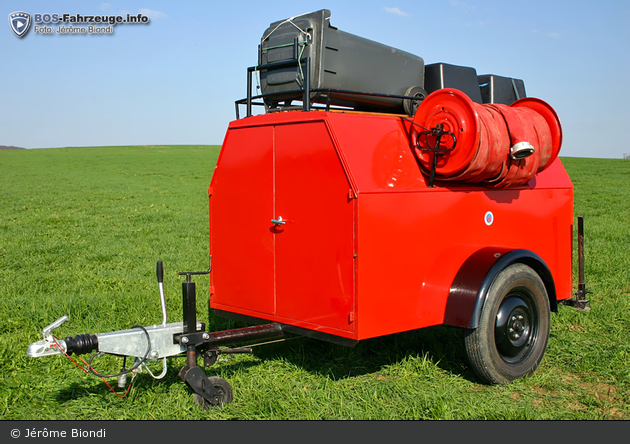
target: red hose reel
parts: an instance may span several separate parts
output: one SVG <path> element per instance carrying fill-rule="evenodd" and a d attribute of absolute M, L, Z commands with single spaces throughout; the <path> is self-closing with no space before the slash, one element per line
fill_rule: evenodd
<path fill-rule="evenodd" d="M 469 182 L 500 188 L 525 185 L 534 175 L 549 166 L 557 158 L 562 142 L 562 132 L 559 119 L 552 107 L 542 100 L 534 98 L 520 99 L 509 106 L 501 104 L 476 104 L 464 93 L 456 89 L 446 88 L 435 91 L 422 101 L 414 117 L 414 122 L 427 130 L 415 132 L 416 152 L 422 168 L 437 180 Z"/>

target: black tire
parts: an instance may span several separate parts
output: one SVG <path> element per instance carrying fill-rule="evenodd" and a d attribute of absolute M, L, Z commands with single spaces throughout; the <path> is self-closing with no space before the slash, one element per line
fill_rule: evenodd
<path fill-rule="evenodd" d="M 232 402 L 233 400 L 233 393 L 232 388 L 228 382 L 222 378 L 218 377 L 208 377 L 209 382 L 215 387 L 219 393 L 218 405 L 214 405 L 209 402 L 200 395 L 195 393 L 193 396 L 194 401 L 201 407 L 206 410 L 208 410 L 210 406 L 215 406 L 222 407 Z"/>
<path fill-rule="evenodd" d="M 478 327 L 466 332 L 465 343 L 467 355 L 474 371 L 485 382 L 491 384 L 503 384 L 532 374 L 538 367 L 542 359 L 548 342 L 550 326 L 550 311 L 547 291 L 539 275 L 529 266 L 522 264 L 513 264 L 501 271 L 489 289 Z"/>
<path fill-rule="evenodd" d="M 417 100 L 405 99 L 403 102 L 403 106 L 405 113 L 411 117 L 413 117 L 421 101 Z M 408 88 L 404 95 L 408 97 L 417 97 L 423 99 L 427 96 L 426 91 L 422 88 L 418 86 L 413 86 Z"/>

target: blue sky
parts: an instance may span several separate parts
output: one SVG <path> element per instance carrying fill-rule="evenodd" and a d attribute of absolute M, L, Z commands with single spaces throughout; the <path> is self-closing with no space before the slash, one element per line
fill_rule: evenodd
<path fill-rule="evenodd" d="M 557 111 L 563 125 L 564 141 L 560 156 L 619 158 L 630 151 L 624 128 L 630 124 L 630 0 L 581 1 L 577 0 L 482 1 L 436 0 L 426 1 L 378 0 L 311 2 L 282 1 L 160 1 L 140 0 L 116 1 L 3 1 L 0 10 L 5 24 L 0 26 L 0 144 L 32 148 L 79 146 L 179 144 L 221 144 L 229 122 L 235 118 L 234 101 L 246 95 L 246 68 L 257 63 L 257 46 L 264 30 L 274 21 L 324 8 L 332 10 L 331 23 L 339 29 L 422 56 L 426 64 L 440 62 L 474 67 L 479 74 L 496 74 L 524 79 L 528 96 L 545 100 Z M 34 35 L 34 23 L 26 36 L 18 39 L 9 28 L 8 15 L 15 11 L 45 14 L 119 15 L 144 13 L 150 17 L 149 25 L 116 25 L 113 35 Z"/>

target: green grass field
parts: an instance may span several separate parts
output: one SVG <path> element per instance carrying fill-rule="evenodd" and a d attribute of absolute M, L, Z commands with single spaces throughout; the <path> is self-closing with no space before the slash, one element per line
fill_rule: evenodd
<path fill-rule="evenodd" d="M 59 337 L 87 333 L 99 333 L 162 322 L 155 275 L 155 261 L 163 260 L 169 322 L 181 321 L 181 279 L 175 272 L 203 270 L 208 266 L 208 226 L 207 189 L 220 148 L 215 146 L 142 146 L 0 151 L 0 416 L 5 419 L 534 419 L 630 419 L 630 339 L 630 160 L 562 158 L 575 186 L 575 215 L 585 215 L 587 274 L 592 310 L 584 313 L 563 306 L 552 316 L 551 339 L 542 365 L 532 377 L 504 386 L 483 386 L 467 366 L 460 329 L 439 327 L 364 341 L 352 349 L 304 338 L 260 347 L 254 355 L 237 355 L 206 370 L 228 380 L 234 389 L 234 402 L 224 408 L 202 411 L 194 405 L 191 392 L 177 377 L 184 358 L 171 359 L 167 377 L 155 381 L 145 372 L 136 377 L 127 398 L 118 398 L 94 375 L 86 375 L 65 357 L 27 358 L 27 345 L 41 338 L 41 329 L 66 313 L 71 319 L 54 333 Z M 237 324 L 209 315 L 207 296 L 208 277 L 198 277 L 198 319 L 207 322 L 209 331 L 232 328 Z M 118 372 L 122 360 L 104 356 L 93 363 L 101 371 Z M 158 362 L 149 365 L 156 375 L 162 369 Z"/>

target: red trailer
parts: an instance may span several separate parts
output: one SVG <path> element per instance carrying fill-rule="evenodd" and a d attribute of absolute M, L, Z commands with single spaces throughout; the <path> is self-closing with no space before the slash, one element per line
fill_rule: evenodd
<path fill-rule="evenodd" d="M 405 53 L 356 38 L 348 38 L 329 23 L 330 11 L 324 10 L 270 24 L 261 41 L 258 66 L 249 68 L 248 98 L 237 102 L 237 118 L 229 126 L 209 189 L 211 274 L 210 305 L 217 314 L 255 324 L 271 322 L 290 332 L 350 345 L 365 339 L 438 325 L 466 328 L 466 349 L 473 369 L 487 383 L 504 383 L 532 373 L 540 363 L 549 338 L 550 316 L 560 301 L 584 308 L 583 271 L 576 300 L 572 294 L 573 185 L 558 156 L 562 142 L 561 122 L 552 107 L 540 99 L 524 97 L 524 81 L 492 75 L 477 76 L 475 69 L 437 63 L 417 75 L 425 85 L 408 85 L 412 78 L 386 66 L 404 63 Z M 364 65 L 368 58 L 383 80 L 381 92 L 340 89 L 352 83 L 348 71 Z M 264 79 L 261 96 L 251 97 L 253 73 Z M 252 116 L 254 99 L 261 99 L 267 114 Z M 375 84 L 359 70 L 356 85 Z M 411 69 L 423 66 L 423 60 L 408 54 Z M 239 104 L 247 106 L 246 118 L 239 118 Z"/>
<path fill-rule="evenodd" d="M 497 369 L 485 378 L 490 382 L 504 382 L 534 371 L 543 354 L 549 331 L 549 310 L 556 310 L 558 301 L 572 296 L 573 186 L 559 159 L 522 186 L 503 188 L 436 180 L 432 188 L 415 154 L 413 122 L 403 116 L 314 110 L 267 114 L 239 119 L 230 124 L 210 186 L 210 251 L 212 258 L 210 306 L 221 315 L 253 322 L 275 322 L 292 327 L 291 331 L 337 342 L 346 343 L 441 324 L 470 328 L 469 348 L 487 348 L 489 336 L 497 336 L 498 355 L 490 354 Z"/>
<path fill-rule="evenodd" d="M 210 271 L 183 273 L 183 323 L 166 324 L 161 261 L 157 270 L 163 309 L 163 324 L 95 335 L 79 335 L 58 340 L 50 332 L 68 319 L 63 317 L 43 330 L 44 340 L 30 345 L 28 356 L 98 352 L 134 357 L 134 367 L 111 376 L 122 377 L 150 360 L 163 359 L 166 375 L 166 358 L 186 354 L 187 360 L 179 375 L 191 387 L 202 406 L 231 402 L 232 390 L 224 379 L 206 376 L 196 361 L 202 355 L 205 367 L 213 364 L 221 353 L 252 353 L 246 343 L 293 333 L 351 346 L 366 339 L 438 325 L 465 328 L 465 346 L 472 369 L 488 384 L 505 383 L 534 372 L 544 355 L 550 332 L 550 314 L 561 302 L 586 309 L 582 249 L 580 253 L 580 280 L 575 300 L 572 294 L 573 185 L 558 156 L 562 141 L 561 123 L 552 107 L 538 99 L 524 97 L 523 81 L 491 75 L 478 76 L 473 68 L 436 64 L 426 72 L 387 76 L 388 65 L 423 67 L 423 59 L 344 33 L 329 25 L 330 11 L 325 10 L 272 24 L 262 38 L 259 60 L 266 61 L 248 69 L 248 98 L 236 102 L 237 119 L 230 123 L 209 187 Z M 220 316 L 246 321 L 250 327 L 211 333 L 196 318 L 195 285 L 190 276 L 210 273 L 210 307 Z M 348 72 L 338 73 L 349 65 L 377 64 L 379 54 L 386 54 L 379 67 L 386 85 L 381 92 L 340 89 L 354 79 Z M 265 92 L 252 98 L 252 75 L 260 72 Z M 364 73 L 353 85 L 374 86 L 374 78 Z M 253 116 L 252 105 L 265 106 L 267 113 Z M 460 85 L 485 103 L 476 102 L 454 85 Z M 247 105 L 246 117 L 239 117 L 239 105 Z M 345 58 L 344 49 L 350 48 L 353 57 Z M 580 222 L 579 247 L 584 242 Z"/>

